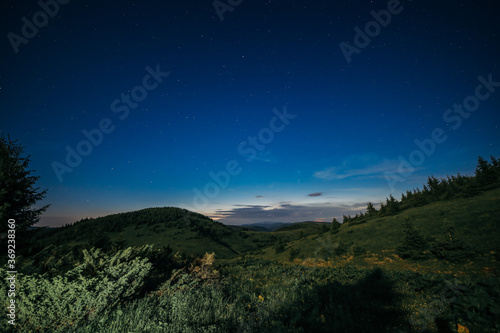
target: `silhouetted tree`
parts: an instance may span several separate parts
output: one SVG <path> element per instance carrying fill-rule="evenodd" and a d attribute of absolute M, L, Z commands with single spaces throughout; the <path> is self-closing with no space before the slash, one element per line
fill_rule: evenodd
<path fill-rule="evenodd" d="M 371 202 L 368 202 L 368 205 L 366 207 L 366 212 L 368 215 L 369 216 L 375 216 L 377 213 L 377 209 L 375 209 L 375 208 Z"/>
<path fill-rule="evenodd" d="M 386 213 L 387 215 L 391 215 L 395 214 L 400 211 L 399 210 L 400 206 L 398 201 L 391 195 L 390 196 L 387 200 L 386 198 Z"/>
<path fill-rule="evenodd" d="M 330 228 L 330 232 L 333 234 L 337 233 L 339 231 L 341 224 L 335 219 L 337 218 L 333 218 L 332 223 Z"/>
<path fill-rule="evenodd" d="M 491 155 L 490 158 L 492 162 L 492 166 L 494 170 L 498 171 L 500 168 L 500 160 Z"/>
<path fill-rule="evenodd" d="M 481 157 L 478 157 L 478 163 L 475 172 L 476 178 L 478 185 L 482 187 L 487 186 L 492 184 L 496 181 L 496 177 L 495 172 L 493 166 L 489 164 L 486 160 Z"/>
<path fill-rule="evenodd" d="M 415 228 L 408 218 L 403 221 L 402 228 L 402 239 L 400 244 L 397 248 L 397 254 L 403 258 L 416 259 L 420 259 L 424 258 L 424 252 L 427 248 L 428 244 L 421 233 Z"/>
<path fill-rule="evenodd" d="M 441 182 L 435 177 L 434 176 L 430 176 L 427 181 L 428 191 L 429 197 L 434 201 L 439 200 L 440 197 L 443 192 L 443 187 L 441 186 Z"/>
<path fill-rule="evenodd" d="M 27 230 L 28 227 L 38 222 L 40 215 L 50 206 L 48 205 L 38 208 L 34 208 L 34 205 L 45 197 L 46 190 L 40 192 L 40 188 L 36 187 L 36 183 L 40 177 L 31 175 L 33 171 L 29 169 L 30 156 L 23 157 L 23 151 L 24 147 L 7 137 L 0 136 L 0 232 L 3 237 L 7 230 L 7 221 L 10 219 L 16 219 L 16 232 Z"/>
<path fill-rule="evenodd" d="M 469 178 L 466 182 L 464 187 L 463 190 L 464 194 L 466 197 L 470 197 L 478 195 L 480 192 L 481 191 L 479 182 L 478 182 L 477 178 Z"/>
<path fill-rule="evenodd" d="M 386 204 L 385 206 L 383 202 L 380 202 L 380 208 L 378 212 L 378 216 L 381 217 L 385 216 L 387 213 L 387 209 Z"/>

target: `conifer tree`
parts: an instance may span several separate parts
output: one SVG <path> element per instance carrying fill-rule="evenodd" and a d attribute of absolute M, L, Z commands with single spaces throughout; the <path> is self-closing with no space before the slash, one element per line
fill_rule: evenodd
<path fill-rule="evenodd" d="M 498 183 L 500 180 L 500 159 L 495 158 L 494 156 L 490 156 L 491 162 L 491 169 L 492 169 L 495 176 L 495 181 Z"/>
<path fill-rule="evenodd" d="M 486 160 L 481 157 L 478 157 L 478 164 L 475 171 L 476 178 L 479 186 L 486 186 L 491 184 L 495 182 L 496 178 L 494 169 L 492 167 Z"/>
<path fill-rule="evenodd" d="M 378 212 L 379 217 L 381 217 L 385 216 L 387 212 L 386 205 L 385 206 L 383 202 L 380 203 L 380 208 Z"/>
<path fill-rule="evenodd" d="M 371 202 L 368 202 L 367 207 L 367 215 L 369 216 L 373 216 L 377 214 L 377 211 Z"/>
<path fill-rule="evenodd" d="M 46 196 L 46 190 L 40 191 L 36 184 L 40 177 L 31 175 L 33 171 L 29 169 L 30 156 L 23 157 L 23 151 L 24 147 L 12 140 L 8 137 L 0 136 L 0 233 L 3 237 L 7 230 L 7 221 L 13 218 L 16 222 L 16 231 L 21 231 L 25 230 L 30 226 L 38 222 L 40 215 L 50 206 L 48 205 L 38 208 L 34 208 L 35 204 Z"/>
<path fill-rule="evenodd" d="M 497 170 L 500 169 L 500 160 L 491 155 L 490 158 L 492 162 L 493 169 Z"/>
<path fill-rule="evenodd" d="M 421 233 L 415 228 L 408 218 L 403 221 L 402 226 L 402 237 L 400 245 L 397 248 L 397 254 L 403 258 L 422 259 L 424 256 L 423 252 L 427 249 L 428 245 L 425 239 Z"/>
<path fill-rule="evenodd" d="M 335 219 L 337 218 L 333 218 L 332 223 L 330 228 L 330 232 L 333 234 L 337 233 L 339 231 L 341 224 Z"/>
<path fill-rule="evenodd" d="M 396 214 L 399 210 L 399 203 L 391 194 L 389 198 L 387 199 L 386 200 L 386 211 L 387 215 L 391 215 Z"/>

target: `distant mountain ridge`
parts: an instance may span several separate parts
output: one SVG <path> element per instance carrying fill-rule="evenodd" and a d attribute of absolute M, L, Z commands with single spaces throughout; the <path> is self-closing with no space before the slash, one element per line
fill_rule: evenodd
<path fill-rule="evenodd" d="M 265 221 L 261 221 L 263 222 L 259 222 L 244 224 L 240 226 L 244 227 L 248 227 L 251 228 L 255 230 L 261 229 L 265 229 L 259 231 L 273 231 L 284 226 L 290 225 L 295 223 L 297 222 L 279 222 Z"/>
<path fill-rule="evenodd" d="M 36 241 L 37 247 L 32 249 L 33 255 L 44 248 L 53 246 L 73 249 L 79 251 L 85 248 L 97 247 L 106 250 L 131 246 L 140 246 L 146 244 L 154 244 L 159 247 L 167 246 L 185 255 L 200 256 L 207 252 L 215 252 L 218 258 L 230 258 L 271 246 L 279 239 L 283 242 L 288 242 L 317 233 L 321 229 L 313 222 L 274 222 L 266 221 L 241 225 L 226 225 L 198 213 L 175 207 L 157 207 L 93 218 L 87 218 L 59 228 L 33 228 L 31 239 Z"/>
<path fill-rule="evenodd" d="M 240 225 L 241 227 L 245 227 L 255 231 L 262 231 L 266 232 L 277 231 L 293 230 L 301 227 L 307 224 L 322 224 L 326 222 L 305 221 L 299 222 L 280 222 L 264 221 L 260 222 L 251 223 Z"/>

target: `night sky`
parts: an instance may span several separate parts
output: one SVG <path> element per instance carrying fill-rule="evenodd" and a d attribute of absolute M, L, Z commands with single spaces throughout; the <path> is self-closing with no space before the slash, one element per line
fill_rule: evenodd
<path fill-rule="evenodd" d="M 327 221 L 364 210 L 368 201 L 378 203 L 392 193 L 398 198 L 402 192 L 424 184 L 428 175 L 473 174 L 478 157 L 500 156 L 500 24 L 500 10 L 496 1 L 239 1 L 90 1 L 44 0 L 40 1 L 1 1 L 0 130 L 25 146 L 41 188 L 49 190 L 42 204 L 50 204 L 39 225 L 59 225 L 85 218 L 152 207 L 175 206 L 197 211 L 230 225 L 264 221 Z"/>

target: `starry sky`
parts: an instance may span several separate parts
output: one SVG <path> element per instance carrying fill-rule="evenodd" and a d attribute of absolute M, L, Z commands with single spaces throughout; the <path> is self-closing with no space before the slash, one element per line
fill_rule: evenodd
<path fill-rule="evenodd" d="M 8 1 L 1 3 L 0 90 L 0 130 L 20 142 L 31 157 L 31 167 L 40 178 L 38 185 L 49 192 L 41 204 L 51 204 L 38 225 L 57 226 L 84 218 L 152 207 L 175 206 L 197 211 L 229 225 L 268 221 L 294 222 L 307 220 L 326 221 L 364 210 L 368 201 L 377 202 L 424 184 L 428 175 L 473 174 L 478 156 L 500 156 L 500 43 L 499 8 L 494 1 L 274 1 L 227 0 L 217 1 L 70 1 L 66 0 Z"/>

